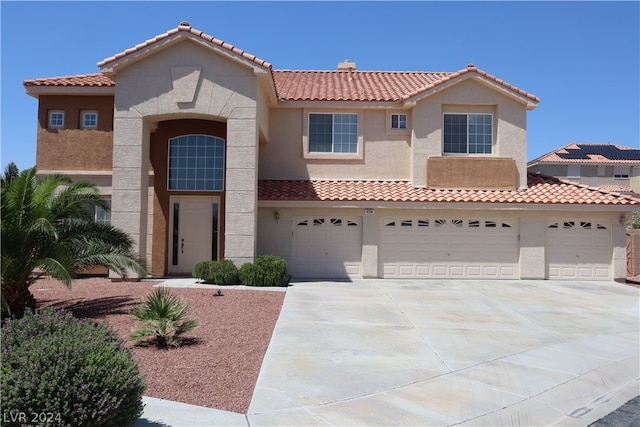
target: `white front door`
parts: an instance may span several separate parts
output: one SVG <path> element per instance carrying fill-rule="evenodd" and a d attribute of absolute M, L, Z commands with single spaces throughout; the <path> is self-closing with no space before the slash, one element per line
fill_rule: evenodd
<path fill-rule="evenodd" d="M 194 265 L 200 261 L 218 259 L 219 249 L 219 198 L 215 197 L 177 196 L 171 198 L 170 212 L 169 259 L 169 272 L 173 274 L 191 274 Z"/>

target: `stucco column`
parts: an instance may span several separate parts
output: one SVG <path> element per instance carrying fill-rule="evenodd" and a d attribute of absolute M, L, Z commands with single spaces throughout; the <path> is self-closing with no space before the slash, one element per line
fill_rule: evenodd
<path fill-rule="evenodd" d="M 230 118 L 227 122 L 227 154 L 225 183 L 226 187 L 225 220 L 225 258 L 233 261 L 239 266 L 246 262 L 253 262 L 256 253 L 257 233 L 257 178 L 258 156 L 258 134 L 254 108 L 238 108 L 234 113 L 235 118 Z"/>
<path fill-rule="evenodd" d="M 117 112 L 114 121 L 113 144 L 112 210 L 111 215 L 112 224 L 128 233 L 134 242 L 135 250 L 141 258 L 145 258 L 147 246 L 148 187 L 149 181 L 149 130 L 142 118 L 118 117 Z M 127 278 L 138 278 L 137 274 L 131 272 Z M 110 271 L 110 277 L 116 278 L 119 277 Z"/>
<path fill-rule="evenodd" d="M 626 224 L 621 224 L 621 218 L 624 218 L 624 215 L 615 215 L 612 221 L 612 268 L 611 268 L 613 280 L 618 279 L 625 279 L 627 276 L 627 257 L 626 244 L 627 246 L 626 237 Z"/>
<path fill-rule="evenodd" d="M 364 210 L 362 230 L 363 232 L 362 263 L 362 278 L 377 278 L 382 276 L 378 272 L 378 258 L 379 236 L 378 218 L 375 211 Z"/>
<path fill-rule="evenodd" d="M 523 213 L 520 219 L 520 279 L 545 279 L 546 272 L 545 255 L 545 220 L 543 215 L 533 213 Z"/>

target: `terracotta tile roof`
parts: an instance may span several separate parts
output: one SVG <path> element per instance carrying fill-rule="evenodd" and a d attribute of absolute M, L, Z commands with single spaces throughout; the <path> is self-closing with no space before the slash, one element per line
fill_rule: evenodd
<path fill-rule="evenodd" d="M 277 92 L 280 99 L 288 101 L 384 101 L 391 102 L 404 101 L 423 92 L 441 85 L 455 78 L 468 73 L 476 73 L 503 86 L 508 89 L 537 103 L 539 98 L 503 81 L 481 70 L 470 64 L 467 68 L 454 72 L 412 72 L 343 70 L 323 71 L 274 70 L 273 74 Z"/>
<path fill-rule="evenodd" d="M 180 32 L 188 32 L 206 41 L 219 46 L 245 58 L 250 60 L 263 67 L 271 69 L 271 64 L 230 44 L 218 39 L 192 27 L 187 22 L 183 22 L 177 27 L 146 41 L 106 59 L 98 63 L 98 67 L 102 67 L 125 56 L 141 50 L 154 44 L 164 39 L 166 39 Z"/>
<path fill-rule="evenodd" d="M 99 73 L 87 74 L 71 76 L 67 76 L 44 78 L 23 81 L 23 86 L 48 86 L 63 87 L 67 86 L 80 87 L 111 87 L 115 86 L 115 82 L 109 78 Z"/>
<path fill-rule="evenodd" d="M 280 99 L 290 101 L 306 100 L 311 101 L 383 101 L 392 102 L 405 101 L 419 94 L 446 83 L 467 73 L 475 73 L 537 103 L 539 98 L 469 64 L 466 68 L 453 72 L 411 72 L 343 70 L 333 71 L 316 71 L 290 70 L 274 71 L 270 63 L 192 27 L 184 21 L 177 27 L 133 47 L 125 50 L 98 63 L 98 67 L 103 67 L 126 56 L 140 51 L 181 32 L 189 33 L 236 54 L 270 70 L 272 74 L 277 94 Z M 97 74 L 26 80 L 24 86 L 111 86 L 115 84 L 108 77 Z"/>
<path fill-rule="evenodd" d="M 532 165 L 540 163 L 552 163 L 601 164 L 605 163 L 628 164 L 640 164 L 640 149 L 607 143 L 570 143 L 570 144 L 532 160 L 527 164 Z"/>
<path fill-rule="evenodd" d="M 261 180 L 258 186 L 258 199 L 262 201 L 328 201 L 375 202 L 428 202 L 451 203 L 493 203 L 516 204 L 611 205 L 640 205 L 640 200 L 627 195 L 609 192 L 543 175 L 530 173 L 528 177 L 529 188 L 522 190 L 475 190 L 453 189 L 452 190 L 415 188 L 407 181 L 345 181 L 315 180 L 311 181 Z"/>

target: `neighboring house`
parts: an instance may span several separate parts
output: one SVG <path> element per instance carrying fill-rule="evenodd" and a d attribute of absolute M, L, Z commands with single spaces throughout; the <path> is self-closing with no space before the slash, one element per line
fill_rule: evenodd
<path fill-rule="evenodd" d="M 559 149 L 539 157 L 529 162 L 528 167 L 530 172 L 539 173 L 549 175 L 609 191 L 613 191 L 628 194 L 640 195 L 640 149 L 618 145 L 601 143 L 571 143 Z"/>
<path fill-rule="evenodd" d="M 358 71 L 355 64 L 345 61 L 332 71 L 276 71 L 268 62 L 184 24 L 99 63 L 100 74 L 25 80 L 26 93 L 39 99 L 37 165 L 41 174 L 56 172 L 96 181 L 112 205 L 111 222 L 130 234 L 155 275 L 190 274 L 194 262 L 225 257 L 241 265 L 264 253 L 284 257 L 294 277 L 336 278 L 365 277 L 587 279 L 608 280 L 626 276 L 624 217 L 640 205 L 637 199 L 526 172 L 526 114 L 538 105 L 539 98 L 471 65 L 456 72 Z"/>

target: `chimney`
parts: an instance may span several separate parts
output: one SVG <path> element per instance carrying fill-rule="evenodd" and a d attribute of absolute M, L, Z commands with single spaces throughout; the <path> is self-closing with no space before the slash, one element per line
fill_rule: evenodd
<path fill-rule="evenodd" d="M 356 63 L 348 60 L 349 59 L 346 59 L 342 62 L 338 63 L 338 70 L 347 70 L 352 71 L 356 69 Z"/>

